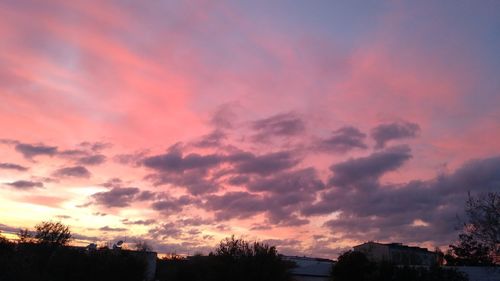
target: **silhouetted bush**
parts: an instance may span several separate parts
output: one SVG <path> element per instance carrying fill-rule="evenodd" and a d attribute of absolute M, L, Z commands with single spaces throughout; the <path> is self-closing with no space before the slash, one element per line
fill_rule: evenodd
<path fill-rule="evenodd" d="M 354 251 L 348 251 L 340 256 L 332 271 L 333 280 L 338 281 L 468 281 L 467 277 L 456 270 L 437 266 L 429 267 L 420 267 L 398 266 L 386 262 L 376 263 L 369 261 L 363 253 Z"/>
<path fill-rule="evenodd" d="M 207 256 L 196 256 L 185 259 L 180 259 L 160 260 L 157 265 L 157 279 L 161 281 L 252 281 L 256 280 L 265 281 L 284 281 L 291 280 L 289 270 L 293 265 L 292 263 L 282 260 L 278 254 L 275 247 L 260 243 L 249 243 L 241 239 L 236 239 L 232 237 L 222 241 L 216 249 Z"/>

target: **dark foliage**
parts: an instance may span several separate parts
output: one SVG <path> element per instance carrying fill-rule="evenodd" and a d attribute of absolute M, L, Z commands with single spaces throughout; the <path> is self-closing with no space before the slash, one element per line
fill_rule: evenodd
<path fill-rule="evenodd" d="M 487 194 L 475 197 L 470 195 L 466 203 L 466 207 L 465 209 L 468 219 L 465 223 L 465 231 L 472 236 L 472 238 L 489 248 L 491 255 L 500 255 L 500 192 L 491 192 Z"/>
<path fill-rule="evenodd" d="M 119 281 L 142 281 L 146 266 L 145 260 L 131 252 L 119 250 L 106 250 L 88 251 L 83 248 L 55 246 L 51 244 L 20 243 L 2 242 L 0 239 L 0 281 Z"/>
<path fill-rule="evenodd" d="M 467 281 L 468 279 L 462 274 L 453 269 L 444 268 L 436 266 L 430 267 L 419 267 L 397 266 L 386 262 L 378 263 L 370 262 L 363 253 L 352 251 L 348 251 L 340 256 L 332 271 L 333 280 L 338 281 Z"/>
<path fill-rule="evenodd" d="M 68 226 L 64 225 L 59 222 L 42 222 L 34 227 L 36 232 L 34 237 L 38 243 L 57 245 L 66 245 L 70 240 L 72 236 Z"/>
<path fill-rule="evenodd" d="M 450 249 L 445 256 L 446 264 L 452 266 L 488 266 L 493 264 L 493 261 L 490 255 L 490 249 L 486 246 L 479 242 L 471 235 L 463 233 L 459 235 L 459 241 L 458 245 L 450 245 Z"/>
<path fill-rule="evenodd" d="M 157 279 L 164 281 L 243 281 L 252 281 L 256 280 L 267 281 L 280 281 L 291 280 L 289 269 L 294 265 L 281 259 L 277 252 L 275 247 L 260 243 L 249 243 L 241 239 L 236 239 L 232 237 L 222 241 L 216 249 L 208 256 L 196 256 L 185 259 L 168 259 L 159 261 L 157 267 Z"/>
<path fill-rule="evenodd" d="M 32 235 L 28 229 L 26 228 L 24 229 L 20 229 L 17 235 L 19 239 L 19 243 L 27 243 L 34 242 L 34 239 Z"/>
<path fill-rule="evenodd" d="M 349 251 L 339 256 L 338 261 L 333 268 L 332 275 L 335 276 L 335 280 L 342 281 L 346 280 L 353 281 L 372 280 L 368 279 L 370 274 L 375 270 L 375 264 L 371 263 L 363 253 L 355 251 Z"/>
<path fill-rule="evenodd" d="M 486 266 L 494 264 L 493 257 L 500 256 L 500 193 L 493 192 L 475 197 L 470 195 L 465 205 L 465 212 L 467 216 L 467 220 L 463 222 L 463 227 L 462 232 L 459 236 L 459 240 L 457 244 L 451 245 L 445 258 L 448 265 Z"/>

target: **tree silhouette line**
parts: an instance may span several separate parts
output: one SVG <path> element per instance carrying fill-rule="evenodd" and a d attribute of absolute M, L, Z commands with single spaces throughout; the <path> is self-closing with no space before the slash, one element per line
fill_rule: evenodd
<path fill-rule="evenodd" d="M 489 192 L 489 193 L 476 196 L 472 196 L 469 192 L 465 207 L 466 219 L 461 222 L 461 232 L 459 235 L 458 243 L 450 245 L 449 249 L 444 257 L 448 265 L 463 266 L 491 266 L 500 261 L 500 192 Z"/>
<path fill-rule="evenodd" d="M 58 222 L 45 221 L 36 225 L 33 231 L 22 229 L 17 233 L 19 240 L 10 241 L 0 234 L 0 281 L 143 281 L 147 265 L 144 256 L 136 255 L 137 251 L 151 251 L 152 247 L 145 242 L 139 241 L 135 246 L 136 252 L 108 246 L 82 248 L 69 246 L 73 236 L 68 226 Z M 292 281 L 290 270 L 295 264 L 283 258 L 274 246 L 258 242 L 249 242 L 232 236 L 221 241 L 217 247 L 207 256 L 197 255 L 187 258 L 174 255 L 157 260 L 156 281 L 251 281 L 255 280 L 268 281 Z M 469 196 L 465 204 L 466 218 L 461 224 L 462 229 L 456 244 L 450 245 L 446 254 L 437 250 L 439 258 L 452 266 L 493 266 L 500 255 L 500 194 L 495 191 L 481 196 Z M 349 251 L 342 254 L 332 269 L 332 278 L 336 281 L 381 281 L 386 280 L 463 281 L 468 279 L 453 269 L 439 266 L 439 262 L 430 267 L 404 267 L 386 262 L 372 262 L 361 252 Z"/>
<path fill-rule="evenodd" d="M 0 281 L 122 281 L 127 280 L 134 281 L 143 281 L 146 268 L 146 262 L 144 258 L 131 252 L 102 247 L 98 249 L 75 247 L 67 246 L 72 237 L 69 227 L 59 222 L 43 222 L 35 226 L 33 235 L 28 229 L 19 230 L 18 241 L 13 242 L 0 235 Z"/>
<path fill-rule="evenodd" d="M 270 246 L 264 243 L 256 242 L 251 243 L 242 239 L 237 239 L 233 236 L 223 240 L 208 256 L 196 255 L 189 258 L 171 257 L 159 260 L 157 267 L 157 279 L 163 281 L 252 281 L 256 280 L 267 281 L 287 281 L 292 280 L 290 269 L 294 267 L 294 263 L 283 259 L 274 246 Z"/>
<path fill-rule="evenodd" d="M 136 251 L 123 250 L 119 248 L 104 246 L 94 248 L 90 247 L 85 248 L 68 246 L 72 236 L 70 228 L 59 222 L 42 222 L 36 225 L 33 232 L 27 229 L 23 229 L 18 232 L 18 240 L 13 242 L 0 235 L 0 281 L 132 281 L 144 281 L 146 269 L 146 261 L 143 256 L 135 254 L 139 252 L 150 251 L 151 247 L 145 242 L 139 241 L 135 246 Z M 189 280 L 196 281 L 227 280 L 236 281 L 240 280 L 285 281 L 292 280 L 289 270 L 294 264 L 282 259 L 274 246 L 270 246 L 264 243 L 255 242 L 251 243 L 233 236 L 222 241 L 215 250 L 207 256 L 198 255 L 188 259 L 177 256 L 157 260 L 156 280 L 162 281 Z"/>

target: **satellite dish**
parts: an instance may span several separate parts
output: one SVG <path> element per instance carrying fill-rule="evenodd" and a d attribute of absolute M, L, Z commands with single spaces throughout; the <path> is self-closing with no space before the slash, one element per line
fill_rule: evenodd
<path fill-rule="evenodd" d="M 113 245 L 113 249 L 121 249 L 122 246 L 124 242 L 123 240 L 120 240 Z"/>
<path fill-rule="evenodd" d="M 93 243 L 89 244 L 86 248 L 88 250 L 92 251 L 97 249 L 97 244 Z"/>

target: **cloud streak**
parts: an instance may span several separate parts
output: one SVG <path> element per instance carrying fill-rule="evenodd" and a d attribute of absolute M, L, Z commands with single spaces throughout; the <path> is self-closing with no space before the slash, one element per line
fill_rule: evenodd
<path fill-rule="evenodd" d="M 28 169 L 27 167 L 20 165 L 12 163 L 0 163 L 0 169 L 12 170 L 21 171 L 27 171 Z"/>
<path fill-rule="evenodd" d="M 251 138 L 255 141 L 260 142 L 265 142 L 269 141 L 272 137 L 291 137 L 299 134 L 305 132 L 305 125 L 301 118 L 295 113 L 291 112 L 289 113 L 285 113 L 279 114 L 266 118 L 254 121 L 252 124 L 252 129 L 257 133 Z"/>
<path fill-rule="evenodd" d="M 92 195 L 92 199 L 94 199 L 96 204 L 97 204 L 112 208 L 113 207 L 124 207 L 129 206 L 140 192 L 139 188 L 131 187 L 122 188 L 120 187 L 115 187 L 109 191 L 103 192 L 99 192 Z"/>
<path fill-rule="evenodd" d="M 66 167 L 58 169 L 51 174 L 55 177 L 68 178 L 88 178 L 92 177 L 90 172 L 86 167 L 82 166 L 72 166 L 70 167 Z"/>
<path fill-rule="evenodd" d="M 398 122 L 394 123 L 384 124 L 379 125 L 371 130 L 371 136 L 376 142 L 375 148 L 379 149 L 384 148 L 387 142 L 393 140 L 408 138 L 413 138 L 417 136 L 420 131 L 420 127 L 418 124 L 409 122 Z"/>
<path fill-rule="evenodd" d="M 325 151 L 329 151 L 339 153 L 345 153 L 351 150 L 356 149 L 366 149 L 367 145 L 363 142 L 367 135 L 363 133 L 358 129 L 354 127 L 348 126 L 347 127 L 343 127 L 334 131 L 330 137 L 325 139 L 320 140 L 317 145 L 318 149 Z"/>
<path fill-rule="evenodd" d="M 44 155 L 47 156 L 54 156 L 57 152 L 57 147 L 53 146 L 49 146 L 42 144 L 33 144 L 19 143 L 15 145 L 15 150 L 22 154 L 24 157 L 30 159 L 36 156 Z"/>
<path fill-rule="evenodd" d="M 43 183 L 42 182 L 23 180 L 19 180 L 13 182 L 5 183 L 5 185 L 21 190 L 31 189 L 34 188 L 39 187 L 44 187 Z"/>

